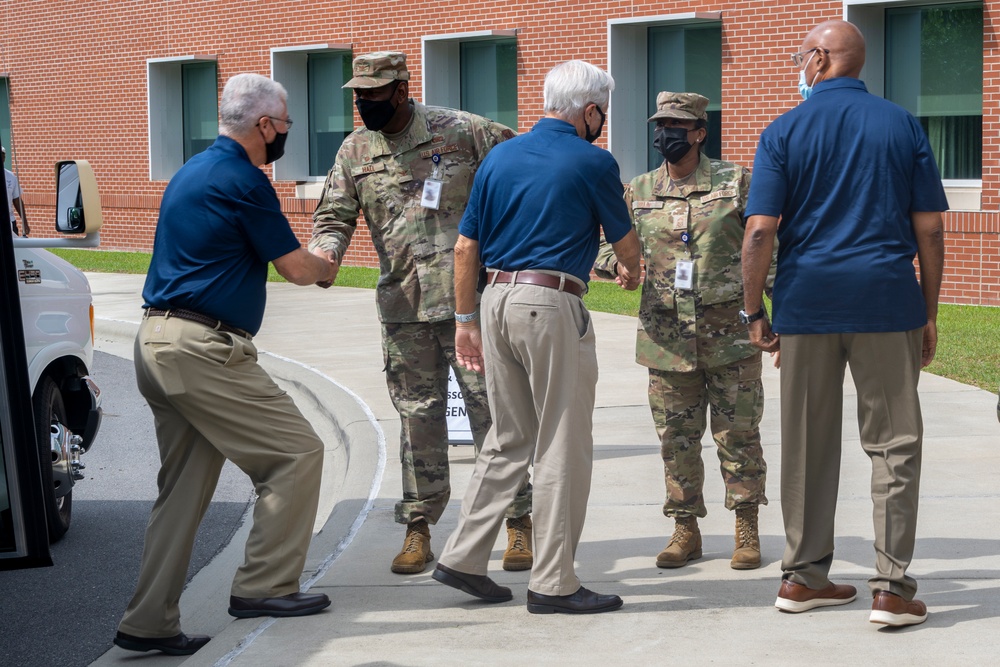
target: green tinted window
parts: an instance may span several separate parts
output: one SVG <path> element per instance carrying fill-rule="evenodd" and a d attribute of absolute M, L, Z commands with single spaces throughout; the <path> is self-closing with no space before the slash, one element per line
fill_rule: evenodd
<path fill-rule="evenodd" d="M 656 95 L 662 91 L 697 93 L 709 98 L 707 136 L 703 153 L 710 157 L 718 159 L 721 155 L 721 91 L 722 65 L 721 29 L 718 25 L 702 26 L 671 25 L 650 27 L 647 32 L 648 112 L 647 118 L 656 112 Z M 657 168 L 663 161 L 662 156 L 652 147 L 654 123 L 648 123 L 647 166 L 649 170 Z M 645 122 L 644 118 L 635 122 Z"/>
<path fill-rule="evenodd" d="M 0 144 L 6 148 L 8 153 L 8 165 L 12 163 L 13 159 L 13 150 L 11 140 L 11 126 L 9 84 L 8 78 L 0 77 Z"/>
<path fill-rule="evenodd" d="M 185 162 L 193 156 L 209 147 L 215 140 L 218 134 L 218 93 L 216 64 L 211 62 L 187 63 L 182 66 L 183 141 Z"/>
<path fill-rule="evenodd" d="M 904 107 L 919 119 L 928 135 L 943 179 L 980 179 L 982 171 L 983 10 L 981 2 L 949 5 L 898 8 L 886 10 L 886 53 L 885 64 L 886 98 Z"/>
<path fill-rule="evenodd" d="M 461 92 L 461 109 L 481 115 L 515 129 L 517 125 L 517 95 L 516 40 L 507 40 L 462 42 L 460 52 Z"/>
<path fill-rule="evenodd" d="M 309 127 L 309 175 L 314 176 L 324 176 L 334 162 L 335 157 L 344 139 L 353 129 L 353 99 L 351 90 L 341 88 L 352 75 L 352 58 L 349 52 L 311 53 L 308 57 Z"/>

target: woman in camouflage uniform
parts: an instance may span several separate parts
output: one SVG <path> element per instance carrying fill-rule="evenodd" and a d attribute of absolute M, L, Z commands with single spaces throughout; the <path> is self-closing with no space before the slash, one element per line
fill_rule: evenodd
<path fill-rule="evenodd" d="M 745 222 L 743 215 L 751 177 L 746 167 L 704 157 L 700 151 L 707 134 L 707 98 L 697 94 L 661 92 L 657 97 L 657 111 L 648 121 L 656 123 L 654 147 L 666 158 L 660 168 L 634 178 L 624 193 L 642 246 L 646 272 L 640 308 L 636 360 L 649 369 L 649 403 L 660 440 L 666 487 L 665 515 L 675 519 L 674 535 L 656 560 L 657 567 L 676 568 L 702 556 L 702 542 L 697 519 L 707 515 L 703 494 L 704 469 L 701 444 L 708 411 L 726 488 L 726 509 L 736 510 L 736 543 L 731 565 L 735 569 L 759 568 L 761 562 L 757 523 L 758 505 L 768 503 L 765 494 L 766 469 L 758 428 L 763 408 L 760 352 L 751 346 L 739 313 L 743 303 L 740 256 Z M 615 259 L 610 247 L 603 246 L 594 268 L 600 276 L 614 277 Z"/>

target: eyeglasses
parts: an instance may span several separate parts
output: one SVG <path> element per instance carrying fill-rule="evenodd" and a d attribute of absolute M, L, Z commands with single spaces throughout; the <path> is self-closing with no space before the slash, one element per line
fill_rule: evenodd
<path fill-rule="evenodd" d="M 801 68 L 804 62 L 805 56 L 816 51 L 822 51 L 826 54 L 830 54 L 830 50 L 819 47 L 814 47 L 814 48 L 791 54 L 791 58 L 795 66 Z"/>
<path fill-rule="evenodd" d="M 290 118 L 282 118 L 270 116 L 265 116 L 273 121 L 280 121 L 284 123 L 289 130 L 292 126 L 294 121 Z"/>

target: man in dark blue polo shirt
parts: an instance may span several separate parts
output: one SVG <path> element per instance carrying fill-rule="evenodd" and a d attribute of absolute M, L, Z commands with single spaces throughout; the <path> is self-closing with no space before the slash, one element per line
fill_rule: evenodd
<path fill-rule="evenodd" d="M 601 595 L 582 587 L 573 563 L 584 522 L 590 487 L 593 450 L 592 419 L 597 373 L 594 331 L 582 299 L 603 232 L 619 258 L 619 282 L 628 289 L 636 289 L 639 277 L 639 243 L 624 202 L 619 167 L 610 153 L 593 145 L 603 127 L 613 80 L 605 71 L 583 61 L 569 61 L 550 70 L 544 84 L 546 116 L 528 133 L 495 146 L 477 171 L 455 250 L 456 351 L 459 362 L 476 372 L 485 372 L 493 422 L 466 493 L 458 526 L 448 541 L 433 576 L 437 580 L 493 603 L 512 599 L 511 591 L 486 577 L 487 562 L 506 507 L 513 500 L 530 464 L 534 463 L 534 561 L 528 586 L 529 613 L 597 613 L 620 608 L 623 600 L 616 595 Z M 476 308 L 477 277 L 481 264 L 491 270 L 482 299 L 482 333 Z"/>
<path fill-rule="evenodd" d="M 190 159 L 172 179 L 163 196 L 151 263 L 143 293 L 146 312 L 136 339 L 134 359 L 138 386 L 154 414 L 162 464 L 158 479 L 159 493 L 148 524 L 137 590 L 121 622 L 113 643 L 128 650 L 184 655 L 198 651 L 210 638 L 181 632 L 179 605 L 197 529 L 211 499 L 223 464 L 229 459 L 252 478 L 258 495 L 245 558 L 233 581 L 229 611 L 234 617 L 299 616 L 318 612 L 331 604 L 326 594 L 303 594 L 298 587 L 317 509 L 324 445 L 290 399 L 258 364 L 252 336 L 258 332 L 264 312 L 267 265 L 272 261 L 280 274 L 294 284 L 332 283 L 337 266 L 304 250 L 281 212 L 274 188 L 259 167 L 280 158 L 289 127 L 284 87 L 258 74 L 239 74 L 227 81 L 220 105 L 220 135 L 214 145 Z"/>
<path fill-rule="evenodd" d="M 918 122 L 903 108 L 870 94 L 859 78 L 866 48 L 860 31 L 849 22 L 829 21 L 810 31 L 793 59 L 800 68 L 800 90 L 807 101 L 776 119 L 760 136 L 746 214 L 749 218 L 743 248 L 745 307 L 740 318 L 748 324 L 751 342 L 766 351 L 781 350 L 782 509 L 786 536 L 782 583 L 775 606 L 788 613 L 848 603 L 857 595 L 853 586 L 831 584 L 828 577 L 834 549 L 834 520 L 839 478 L 844 372 L 848 363 L 857 390 L 861 442 L 872 463 L 871 493 L 874 506 L 876 573 L 868 582 L 874 599 L 870 621 L 895 626 L 922 623 L 927 615 L 925 604 L 915 599 L 916 582 L 906 574 L 915 544 L 922 431 L 917 385 L 921 368 L 932 362 L 936 345 L 936 314 L 943 267 L 942 213 L 948 206 L 929 142 Z M 776 229 L 779 243 L 772 326 L 763 312 L 762 297 Z M 920 282 L 916 278 L 912 260 L 919 256 Z"/>

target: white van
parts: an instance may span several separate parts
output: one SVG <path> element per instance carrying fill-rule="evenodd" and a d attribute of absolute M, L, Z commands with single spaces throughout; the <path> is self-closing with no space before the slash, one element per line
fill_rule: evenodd
<path fill-rule="evenodd" d="M 81 457 L 92 445 L 100 425 L 102 415 L 100 391 L 90 376 L 94 346 L 94 317 L 90 285 L 82 272 L 44 248 L 49 247 L 92 247 L 98 245 L 101 220 L 100 204 L 92 169 L 84 160 L 57 163 L 56 229 L 65 234 L 86 233 L 85 237 L 44 239 L 14 237 L 14 259 L 20 302 L 32 409 L 42 465 L 42 480 L 49 540 L 54 543 L 66 533 L 71 522 L 73 485 L 83 478 Z"/>

